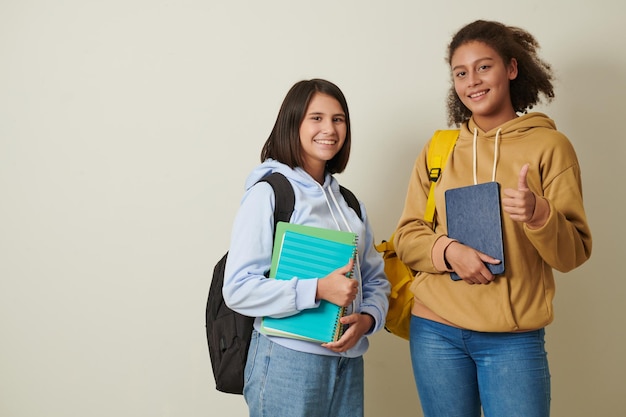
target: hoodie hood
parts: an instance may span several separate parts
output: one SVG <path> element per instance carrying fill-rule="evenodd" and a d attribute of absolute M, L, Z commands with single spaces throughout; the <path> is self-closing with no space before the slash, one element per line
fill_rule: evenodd
<path fill-rule="evenodd" d="M 339 186 L 333 176 L 328 173 L 325 174 L 325 179 L 324 184 L 320 185 L 303 169 L 299 167 L 292 169 L 286 165 L 273 159 L 267 159 L 253 170 L 247 178 L 245 184 L 246 191 L 248 190 L 261 179 L 274 172 L 278 172 L 282 174 L 298 186 L 302 187 L 305 194 L 313 193 L 314 194 L 322 194 L 324 190 L 330 187 L 333 191 L 339 191 Z"/>
<path fill-rule="evenodd" d="M 473 183 L 478 185 L 478 163 L 477 156 L 479 153 L 478 148 L 484 148 L 485 144 L 493 147 L 493 151 L 491 157 L 492 168 L 490 178 L 491 181 L 496 181 L 497 167 L 502 139 L 509 142 L 529 136 L 538 129 L 547 129 L 552 131 L 556 131 L 556 126 L 553 120 L 542 113 L 535 112 L 517 117 L 495 128 L 488 131 L 483 131 L 475 122 L 473 118 L 462 125 L 459 137 L 459 141 L 464 141 L 471 140 L 472 144 L 472 161 Z M 481 158 L 482 164 L 484 164 L 485 159 Z M 485 154 L 483 149 L 480 153 Z"/>
<path fill-rule="evenodd" d="M 520 137 L 525 135 L 535 128 L 546 128 L 552 130 L 556 130 L 556 126 L 555 122 L 543 113 L 533 112 L 513 119 L 498 127 L 485 132 L 474 122 L 473 118 L 461 126 L 461 135 L 466 135 L 473 136 L 476 128 L 478 132 L 478 136 L 490 139 L 494 139 L 498 133 L 505 138 L 513 138 Z"/>

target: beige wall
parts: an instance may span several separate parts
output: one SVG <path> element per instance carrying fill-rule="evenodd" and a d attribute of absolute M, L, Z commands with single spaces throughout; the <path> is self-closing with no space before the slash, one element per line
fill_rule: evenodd
<path fill-rule="evenodd" d="M 246 416 L 242 397 L 222 394 L 214 390 L 204 332 L 203 310 L 213 264 L 227 248 L 230 228 L 247 173 L 258 163 L 258 155 L 287 89 L 300 78 L 323 77 L 336 82 L 347 96 L 353 119 L 354 149 L 348 171 L 339 178 L 365 202 L 379 240 L 391 234 L 403 203 L 408 174 L 416 154 L 435 129 L 445 127 L 444 99 L 449 83 L 443 54 L 451 33 L 475 18 L 495 19 L 527 28 L 536 35 L 558 76 L 556 101 L 545 110 L 575 145 L 583 169 L 586 205 L 594 237 L 593 258 L 579 270 L 558 277 L 555 321 L 548 329 L 548 347 L 553 379 L 553 417 L 624 416 L 626 287 L 623 270 L 624 131 L 626 58 L 622 0 L 565 0 L 510 2 L 484 0 L 435 2 L 399 1 L 201 1 L 189 0 L 29 1 L 3 0 L 0 9 L 0 415 L 10 417 L 121 416 Z M 367 417 L 421 416 L 410 370 L 407 343 L 388 334 L 377 334 L 366 357 Z"/>

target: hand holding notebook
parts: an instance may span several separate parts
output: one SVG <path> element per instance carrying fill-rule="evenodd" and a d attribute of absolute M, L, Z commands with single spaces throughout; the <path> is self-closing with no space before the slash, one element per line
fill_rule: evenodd
<path fill-rule="evenodd" d="M 498 264 L 484 263 L 493 275 L 504 273 L 504 255 L 499 185 L 496 181 L 481 184 L 447 190 L 445 193 L 448 236 L 467 246 L 500 260 Z M 453 271 L 450 275 L 453 280 L 462 280 L 457 274 Z"/>
<path fill-rule="evenodd" d="M 355 233 L 301 225 L 290 223 L 279 222 L 276 227 L 276 233 L 270 274 L 270 278 L 289 280 L 296 276 L 300 279 L 322 278 L 345 267 L 356 255 L 357 237 Z M 339 319 L 345 314 L 345 307 L 330 302 L 322 299 L 317 308 L 306 309 L 291 316 L 278 318 L 274 317 L 262 317 L 261 331 L 266 334 L 323 343 L 336 341 L 340 338 L 344 329 Z M 352 280 L 346 280 L 348 285 L 353 285 Z M 341 279 L 346 279 L 339 273 Z"/>
<path fill-rule="evenodd" d="M 350 276 L 354 268 L 354 260 L 352 257 L 348 264 L 335 270 L 323 278 L 318 279 L 317 299 L 323 299 L 340 306 L 346 307 L 352 303 L 358 294 L 358 282 L 353 279 L 347 279 L 346 277 Z"/>

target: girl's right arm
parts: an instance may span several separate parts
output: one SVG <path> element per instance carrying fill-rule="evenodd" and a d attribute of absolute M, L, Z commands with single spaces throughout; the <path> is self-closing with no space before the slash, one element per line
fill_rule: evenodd
<path fill-rule="evenodd" d="M 317 279 L 301 279 L 283 280 L 267 279 L 266 275 L 270 268 L 274 236 L 273 214 L 275 201 L 273 189 L 266 183 L 257 183 L 245 193 L 233 224 L 230 247 L 225 271 L 223 293 L 226 304 L 232 309 L 242 314 L 253 317 L 270 316 L 288 316 L 307 308 L 313 308 L 320 303 L 316 301 Z"/>
<path fill-rule="evenodd" d="M 404 208 L 395 233 L 394 245 L 397 253 L 403 263 L 415 270 L 433 273 L 441 273 L 447 270 L 443 256 L 444 251 L 452 241 L 445 234 L 433 232 L 433 223 L 424 220 L 426 207 L 430 185 L 430 180 L 427 167 L 427 144 L 423 149 L 416 160 L 410 178 Z"/>

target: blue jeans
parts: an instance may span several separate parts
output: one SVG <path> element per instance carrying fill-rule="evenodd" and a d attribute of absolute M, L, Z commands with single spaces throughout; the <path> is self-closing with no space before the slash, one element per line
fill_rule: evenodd
<path fill-rule="evenodd" d="M 482 408 L 485 417 L 548 417 L 550 412 L 550 376 L 544 342 L 545 329 L 516 333 L 486 333 L 460 329 L 413 316 L 411 320 L 410 337 L 410 347 L 412 364 L 421 404 L 425 417 L 480 417 Z"/>
<path fill-rule="evenodd" d="M 291 350 L 275 343 L 257 332 L 253 331 L 244 377 L 244 396 L 249 409 L 250 417 L 362 417 L 364 413 L 364 370 L 362 357 L 352 358 L 319 355 Z"/>

